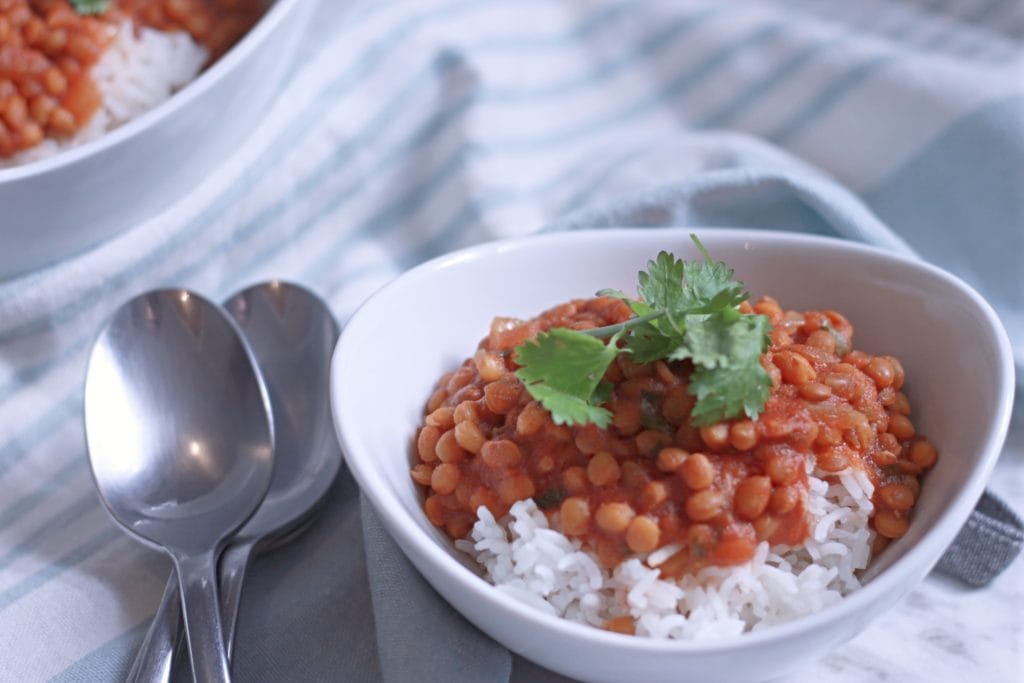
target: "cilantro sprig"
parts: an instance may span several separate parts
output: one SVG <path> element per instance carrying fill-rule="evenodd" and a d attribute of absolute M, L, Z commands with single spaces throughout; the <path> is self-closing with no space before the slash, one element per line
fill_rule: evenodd
<path fill-rule="evenodd" d="M 687 390 L 697 398 L 691 417 L 699 427 L 745 414 L 756 419 L 770 395 L 771 380 L 760 364 L 760 356 L 768 346 L 771 327 L 766 316 L 740 313 L 739 307 L 750 295 L 725 263 L 714 261 L 696 235 L 690 235 L 704 259 L 690 262 L 676 259 L 672 254 L 662 251 L 638 274 L 638 300 L 615 290 L 599 290 L 598 295 L 620 298 L 628 304 L 634 315 L 622 323 L 588 330 L 552 329 L 516 347 L 517 375 L 524 383 L 529 393 L 548 410 L 557 424 L 585 424 L 591 422 L 603 428 L 611 424 L 612 413 L 600 404 L 608 400 L 610 388 L 601 378 L 618 353 L 629 353 L 636 362 L 644 363 L 659 360 L 690 360 L 694 367 Z"/>

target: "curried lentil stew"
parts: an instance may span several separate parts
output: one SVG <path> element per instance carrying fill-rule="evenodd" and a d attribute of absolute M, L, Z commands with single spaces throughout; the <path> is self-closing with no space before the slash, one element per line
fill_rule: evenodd
<path fill-rule="evenodd" d="M 106 98 L 111 100 L 115 111 L 122 113 L 137 107 L 148 108 L 195 75 L 195 70 L 219 58 L 255 24 L 267 8 L 263 0 L 112 0 L 108 2 L 70 2 L 66 0 L 0 0 L 0 161 L 17 157 L 49 140 L 67 142 L 83 131 L 102 109 Z M 98 79 L 93 69 L 118 47 L 123 54 L 112 60 L 107 69 L 129 72 L 126 79 L 152 79 L 154 95 L 146 92 L 150 85 L 136 81 L 133 88 L 122 83 L 116 74 Z M 114 120 L 98 126 L 104 130 L 121 121 Z"/>
<path fill-rule="evenodd" d="M 641 363 L 620 348 L 602 375 L 602 406 L 611 413 L 606 426 L 559 419 L 535 397 L 521 377 L 523 344 L 554 329 L 605 330 L 636 319 L 638 307 L 615 295 L 569 301 L 526 321 L 497 317 L 473 357 L 439 379 L 416 435 L 411 476 L 425 490 L 424 511 L 430 522 L 458 541 L 459 546 L 493 564 L 493 545 L 479 525 L 512 518 L 522 523 L 524 501 L 538 509 L 537 523 L 563 535 L 612 577 L 626 561 L 641 561 L 664 581 L 716 575 L 717 568 L 739 567 L 810 543 L 821 517 L 822 490 L 841 497 L 850 481 L 863 481 L 863 554 L 873 554 L 906 533 L 923 474 L 937 462 L 936 448 L 914 429 L 902 365 L 897 358 L 854 350 L 852 324 L 837 311 L 786 311 L 770 296 L 735 306 L 738 316 L 762 316 L 771 327 L 758 361 L 770 384 L 760 411 L 710 421 L 699 416 L 694 360 L 662 358 Z M 614 631 L 636 632 L 637 610 L 612 610 L 586 620 Z M 808 560 L 788 563 L 801 570 L 816 560 L 812 549 Z M 857 581 L 849 575 L 842 594 Z"/>

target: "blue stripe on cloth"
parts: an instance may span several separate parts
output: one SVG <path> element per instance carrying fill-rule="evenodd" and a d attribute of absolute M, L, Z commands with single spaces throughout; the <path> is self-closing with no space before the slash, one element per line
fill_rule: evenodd
<path fill-rule="evenodd" d="M 975 27 L 977 33 L 969 43 L 953 51 L 954 55 L 966 58 L 986 58 L 992 60 L 1005 60 L 1015 58 L 1018 54 L 1018 50 L 1007 40 L 1010 35 L 997 24 L 998 20 L 991 21 L 998 12 L 1010 4 L 1004 0 L 990 0 L 988 4 L 983 6 L 968 19 Z"/>
<path fill-rule="evenodd" d="M 965 31 L 973 28 L 968 24 L 968 18 L 954 15 L 950 15 L 948 24 L 941 30 L 935 33 L 927 39 L 919 43 L 920 47 L 926 50 L 932 50 L 939 51 L 944 49 L 949 46 L 947 44 L 955 39 L 963 36 Z"/>
<path fill-rule="evenodd" d="M 575 178 L 582 172 L 585 165 L 593 165 L 592 161 L 587 161 L 571 167 L 540 189 L 519 189 L 494 192 L 481 201 L 468 200 L 440 233 L 423 244 L 396 255 L 396 264 L 380 264 L 345 273 L 343 279 L 328 285 L 328 291 L 335 291 L 343 286 L 343 282 L 374 273 L 406 269 L 448 250 L 449 240 L 458 240 L 463 229 L 479 219 L 485 210 L 493 210 L 523 197 L 533 191 L 540 193 L 551 190 L 564 182 Z M 642 149 L 629 149 L 617 155 L 591 178 L 554 213 L 558 215 L 587 200 L 601 189 L 630 160 L 640 156 Z"/>
<path fill-rule="evenodd" d="M 72 550 L 58 558 L 54 559 L 51 563 L 31 574 L 15 584 L 0 592 L 0 612 L 5 610 L 24 596 L 39 588 L 68 569 L 81 563 L 94 555 L 115 540 L 126 538 L 123 532 L 115 528 L 109 526 Z"/>
<path fill-rule="evenodd" d="M 423 243 L 398 256 L 398 263 L 403 270 L 451 249 L 451 245 L 461 243 L 461 235 L 465 229 L 481 219 L 484 211 L 495 209 L 523 198 L 523 190 L 516 190 L 491 194 L 479 200 L 468 199 L 460 210 L 438 233 Z M 599 168 L 597 173 L 575 192 L 557 213 L 564 211 L 589 197 L 594 192 L 605 184 L 629 160 L 642 154 L 642 149 L 630 149 L 616 155 L 608 162 Z M 574 165 L 544 189 L 549 190 L 567 180 L 577 178 L 584 169 Z M 584 164 L 593 165 L 594 161 L 584 160 Z M 543 190 L 536 189 L 537 194 Z"/>
<path fill-rule="evenodd" d="M 983 4 L 976 9 L 971 11 L 964 17 L 964 21 L 973 24 L 982 24 L 994 14 L 1008 5 L 1014 4 L 1005 0 L 988 0 L 988 2 Z"/>
<path fill-rule="evenodd" d="M 584 137 L 598 135 L 614 126 L 651 111 L 699 85 L 745 50 L 754 49 L 775 38 L 784 31 L 785 25 L 781 23 L 766 23 L 709 54 L 706 58 L 675 78 L 662 88 L 638 101 L 629 103 L 616 111 L 584 124 L 574 123 L 571 127 L 530 138 L 518 138 L 492 141 L 481 149 L 490 155 L 505 154 L 525 154 L 548 149 L 553 146 L 569 143 Z"/>
<path fill-rule="evenodd" d="M 6 554 L 0 556 L 0 571 L 49 539 L 52 534 L 64 529 L 85 514 L 101 507 L 96 492 L 89 487 L 84 495 L 78 497 L 39 526 L 33 529 L 30 536 L 14 546 L 7 548 Z"/>
<path fill-rule="evenodd" d="M 783 147 L 795 137 L 808 128 L 811 123 L 839 104 L 849 91 L 872 76 L 882 68 L 897 61 L 897 54 L 881 54 L 872 56 L 852 70 L 833 80 L 830 85 L 816 95 L 809 104 L 800 110 L 787 121 L 765 136 Z"/>
<path fill-rule="evenodd" d="M 734 98 L 693 124 L 698 127 L 715 127 L 722 126 L 729 120 L 734 118 L 757 101 L 768 95 L 782 83 L 811 62 L 825 50 L 831 50 L 844 43 L 851 33 L 843 37 L 824 40 L 804 48 L 777 66 L 773 72 L 765 75 L 754 84 L 741 90 Z"/>
<path fill-rule="evenodd" d="M 721 6 L 683 17 L 670 22 L 658 31 L 637 41 L 637 46 L 632 50 L 594 65 L 584 77 L 575 76 L 564 81 L 529 87 L 518 86 L 514 88 L 502 89 L 497 87 L 486 90 L 485 97 L 487 102 L 496 104 L 513 103 L 551 97 L 563 97 L 576 91 L 584 89 L 609 79 L 635 65 L 645 59 L 657 54 L 706 22 L 725 10 Z"/>
<path fill-rule="evenodd" d="M 485 40 L 478 44 L 469 43 L 476 48 L 513 53 L 546 49 L 563 49 L 569 40 L 578 40 L 592 35 L 607 28 L 615 26 L 617 21 L 629 15 L 635 8 L 632 0 L 621 0 L 613 3 L 606 3 L 602 9 L 587 16 L 569 32 L 550 35 L 534 35 L 533 30 L 537 27 L 527 27 L 531 29 L 528 34 L 507 36 Z M 516 0 L 503 0 L 504 4 L 517 5 Z"/>
<path fill-rule="evenodd" d="M 337 258 L 340 245 L 361 236 L 385 236 L 401 228 L 404 220 L 432 197 L 434 192 L 447 180 L 463 169 L 467 154 L 465 146 L 459 146 L 449 154 L 423 179 L 411 185 L 408 191 L 394 201 L 386 202 L 382 208 L 351 230 L 346 231 L 305 268 L 304 272 L 314 281 L 320 279 Z M 413 152 L 436 139 L 452 121 L 451 113 L 465 113 L 472 98 L 468 97 L 459 102 L 444 115 L 432 116 L 413 139 L 407 153 Z M 319 211 L 305 220 L 299 227 L 302 232 L 307 231 L 328 215 L 358 195 L 367 182 L 367 177 L 361 177 L 339 192 Z M 273 256 L 274 251 L 268 248 L 252 265 Z"/>
<path fill-rule="evenodd" d="M 46 477 L 45 483 L 39 488 L 0 511 L 0 531 L 2 531 L 13 523 L 19 521 L 26 515 L 46 500 L 48 496 L 66 492 L 65 487 L 74 476 L 81 473 L 86 467 L 86 461 L 84 457 L 76 457 L 55 472 Z"/>
<path fill-rule="evenodd" d="M 36 419 L 28 420 L 19 426 L 18 431 L 4 448 L 0 450 L 0 477 L 4 476 L 10 468 L 16 464 L 46 437 L 56 432 L 59 428 L 80 415 L 81 399 L 79 388 L 75 387 L 72 391 L 59 400 L 49 409 L 40 414 Z"/>

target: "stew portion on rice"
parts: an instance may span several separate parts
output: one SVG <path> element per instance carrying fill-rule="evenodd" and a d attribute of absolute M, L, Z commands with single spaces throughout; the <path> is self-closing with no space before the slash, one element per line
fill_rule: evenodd
<path fill-rule="evenodd" d="M 101 108 L 105 94 L 92 70 L 119 39 L 119 33 L 149 30 L 170 35 L 180 35 L 190 49 L 200 55 L 197 66 L 216 60 L 246 33 L 266 10 L 262 0 L 123 0 L 70 2 L 66 0 L 0 0 L 0 159 L 11 158 L 48 140 L 70 140 L 86 126 Z M 163 55 L 129 49 L 126 56 L 136 73 L 147 73 L 134 62 L 166 59 Z M 138 98 L 150 85 L 137 82 L 127 96 Z M 145 42 L 120 35 L 123 45 L 134 46 Z M 175 68 L 168 64 L 149 64 L 149 69 Z M 101 13 L 87 13 L 98 7 Z"/>
<path fill-rule="evenodd" d="M 852 350 L 853 326 L 837 311 L 785 311 L 771 297 L 740 304 L 739 314 L 766 316 L 771 323 L 770 342 L 759 360 L 772 382 L 769 396 L 756 420 L 743 415 L 698 427 L 692 416 L 695 400 L 689 388 L 695 365 L 688 359 L 635 363 L 627 353 L 619 353 L 602 377 L 608 388 L 604 405 L 613 415 L 606 429 L 593 424 L 557 424 L 517 376 L 517 346 L 553 328 L 586 329 L 623 323 L 635 313 L 622 299 L 601 296 L 567 302 L 529 320 L 496 318 L 474 356 L 440 379 L 426 405 L 424 421 L 416 436 L 412 478 L 426 489 L 424 509 L 428 519 L 455 540 L 468 537 L 482 505 L 498 520 L 518 501 L 532 499 L 546 514 L 552 528 L 580 541 L 609 569 L 634 556 L 654 558 L 662 577 L 677 578 L 710 566 L 734 566 L 750 561 L 762 540 L 773 546 L 799 546 L 810 533 L 807 510 L 809 474 L 826 479 L 845 471 L 863 473 L 870 481 L 875 551 L 904 534 L 920 488 L 920 476 L 936 463 L 936 449 L 915 430 L 903 386 L 905 373 L 897 358 Z"/>

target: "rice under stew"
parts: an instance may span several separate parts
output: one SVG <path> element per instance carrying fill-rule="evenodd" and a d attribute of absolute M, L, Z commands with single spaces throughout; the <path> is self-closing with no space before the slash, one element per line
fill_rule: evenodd
<path fill-rule="evenodd" d="M 23 0 L 0 0 L 0 166 L 18 164 L 44 157 L 66 147 L 93 139 L 164 101 L 239 40 L 266 10 L 262 0 Z"/>
<path fill-rule="evenodd" d="M 488 579 L 501 589 L 546 612 L 617 632 L 663 638 L 709 638 L 730 636 L 822 609 L 859 586 L 858 574 L 889 541 L 905 534 L 923 473 L 936 463 L 936 449 L 913 428 L 901 364 L 896 358 L 852 350 L 852 325 L 836 311 L 784 311 L 771 297 L 740 305 L 740 313 L 766 315 L 772 324 L 770 343 L 760 359 L 772 382 L 769 399 L 756 419 L 732 419 L 696 428 L 690 415 L 696 399 L 688 392 L 690 361 L 635 363 L 621 352 L 604 375 L 612 390 L 605 404 L 614 414 L 609 427 L 557 425 L 516 376 L 516 346 L 550 328 L 586 329 L 623 322 L 632 312 L 621 299 L 601 297 L 562 304 L 529 321 L 497 318 L 474 356 L 439 380 L 417 434 L 412 478 L 426 489 L 425 515 L 480 564 Z"/>

